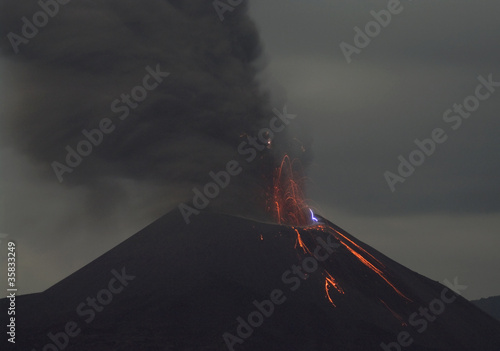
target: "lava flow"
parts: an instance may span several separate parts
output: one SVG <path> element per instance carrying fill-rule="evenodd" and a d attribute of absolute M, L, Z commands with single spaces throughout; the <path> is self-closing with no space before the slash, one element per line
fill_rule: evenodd
<path fill-rule="evenodd" d="M 305 226 L 310 224 L 309 212 L 309 208 L 305 202 L 303 191 L 305 179 L 301 173 L 300 165 L 298 161 L 291 161 L 288 155 L 285 155 L 280 165 L 275 171 L 273 182 L 271 206 L 274 215 L 278 223 L 287 225 L 300 226 Z"/>
<path fill-rule="evenodd" d="M 323 223 L 316 218 L 313 211 L 308 206 L 304 197 L 305 178 L 302 174 L 299 161 L 292 161 L 286 154 L 274 172 L 273 185 L 269 200 L 271 204 L 268 208 L 278 223 L 292 227 L 297 235 L 294 247 L 302 260 L 305 255 L 314 256 L 307 243 L 316 243 L 314 232 L 320 231 L 334 237 L 343 247 L 366 267 L 373 272 L 387 284 L 398 295 L 407 301 L 412 301 L 406 296 L 390 281 L 385 272 L 387 268 L 376 258 L 341 232 L 330 225 Z M 344 295 L 344 291 L 339 283 L 322 263 L 322 275 L 324 282 L 325 297 L 335 308 L 334 298 L 330 292 L 333 287 L 337 293 Z M 388 309 L 392 314 L 400 318 L 384 301 L 379 299 L 384 307 Z M 329 256 L 328 261 L 333 258 Z"/>
<path fill-rule="evenodd" d="M 304 231 L 312 236 L 307 229 L 321 229 L 321 226 L 316 226 L 318 220 L 314 215 L 313 211 L 308 207 L 304 198 L 304 190 L 305 177 L 303 177 L 299 161 L 291 161 L 288 155 L 284 155 L 280 165 L 275 171 L 274 175 L 270 209 L 278 223 L 292 226 L 297 235 L 295 249 L 300 248 L 304 254 L 308 254 L 312 256 L 312 252 L 302 238 L 300 230 Z M 344 292 L 338 283 L 325 267 L 323 268 L 324 286 L 326 296 L 330 303 L 335 307 L 333 300 L 330 294 L 330 288 L 334 287 L 339 293 L 343 294 Z"/>

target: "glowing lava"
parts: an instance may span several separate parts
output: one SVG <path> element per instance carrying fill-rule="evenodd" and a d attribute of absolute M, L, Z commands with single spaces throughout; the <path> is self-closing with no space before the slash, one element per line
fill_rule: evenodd
<path fill-rule="evenodd" d="M 381 269 L 386 267 L 382 263 L 370 254 L 365 250 L 341 233 L 330 226 L 329 228 L 333 234 L 347 250 L 351 252 L 358 260 L 382 278 L 397 294 L 408 301 L 413 301 L 407 297 L 389 281 L 389 280 Z M 362 252 L 374 260 L 375 262 L 371 262 L 360 253 Z M 374 266 L 376 261 L 381 267 L 380 269 Z M 354 247 L 358 249 L 360 251 L 355 251 Z M 354 246 L 350 246 L 348 243 L 352 244 Z"/>
<path fill-rule="evenodd" d="M 305 178 L 302 173 L 299 161 L 291 161 L 288 155 L 285 155 L 274 173 L 272 190 L 270 196 L 271 205 L 267 208 L 274 216 L 278 223 L 291 226 L 297 235 L 294 247 L 298 251 L 299 259 L 305 259 L 307 255 L 314 257 L 311 249 L 307 246 L 306 242 L 315 242 L 313 231 L 319 231 L 332 236 L 351 254 L 358 259 L 361 263 L 384 281 L 394 292 L 407 301 L 411 301 L 390 281 L 385 272 L 387 268 L 371 254 L 332 226 L 321 222 L 316 218 L 314 212 L 308 206 L 304 197 Z M 325 296 L 331 305 L 336 307 L 331 291 L 341 294 L 346 294 L 339 283 L 323 264 L 321 272 L 324 283 Z M 384 301 L 380 300 L 383 304 L 396 318 L 401 319 Z M 332 255 L 327 260 L 333 260 Z"/>
<path fill-rule="evenodd" d="M 305 226 L 310 224 L 309 209 L 304 200 L 304 195 L 303 191 L 305 179 L 302 175 L 302 171 L 298 161 L 291 161 L 288 155 L 284 155 L 280 165 L 276 170 L 273 178 L 272 199 L 272 211 L 278 223 L 283 224 L 297 226 Z"/>
<path fill-rule="evenodd" d="M 324 271 L 325 279 L 325 286 L 326 296 L 330 302 L 334 307 L 336 307 L 330 295 L 329 290 L 330 286 L 334 287 L 337 291 L 338 293 L 343 294 L 344 294 L 344 290 L 340 287 L 336 281 L 327 270 Z"/>
<path fill-rule="evenodd" d="M 296 250 L 298 245 L 302 249 L 304 253 L 308 253 L 311 254 L 310 250 L 307 247 L 302 240 L 300 233 L 298 229 L 294 228 L 295 232 L 297 233 L 297 237 L 296 242 L 294 247 Z"/>

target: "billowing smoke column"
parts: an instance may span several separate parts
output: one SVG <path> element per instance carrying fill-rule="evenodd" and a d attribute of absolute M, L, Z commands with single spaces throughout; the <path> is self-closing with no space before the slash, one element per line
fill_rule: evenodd
<path fill-rule="evenodd" d="M 286 130 L 273 140 L 275 150 L 257 150 L 257 156 L 251 162 L 237 149 L 241 143 L 268 125 L 273 113 L 266 97 L 259 89 L 255 79 L 261 47 L 255 26 L 248 16 L 246 2 L 225 13 L 223 22 L 209 0 L 147 0 L 135 1 L 113 0 L 50 0 L 32 1 L 2 0 L 0 14 L 2 62 L 2 84 L 9 89 L 9 101 L 3 106 L 2 127 L 4 141 L 27 155 L 39 165 L 41 172 L 57 182 L 87 187 L 101 191 L 104 184 L 117 178 L 175 186 L 178 196 L 191 199 L 194 187 L 201 187 L 211 180 L 209 173 L 226 169 L 228 161 L 235 159 L 244 170 L 231 178 L 229 185 L 210 204 L 249 212 L 254 205 L 264 210 L 266 191 L 271 185 L 274 167 L 279 163 L 281 155 L 289 143 Z"/>

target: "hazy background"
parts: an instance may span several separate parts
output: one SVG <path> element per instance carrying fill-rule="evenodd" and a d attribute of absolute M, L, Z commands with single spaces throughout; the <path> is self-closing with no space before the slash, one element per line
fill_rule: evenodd
<path fill-rule="evenodd" d="M 442 118 L 443 112 L 474 92 L 478 75 L 492 75 L 499 82 L 500 3 L 493 1 L 402 1 L 403 11 L 348 64 L 338 46 L 342 41 L 353 44 L 354 26 L 363 28 L 372 18 L 369 11 L 385 9 L 388 1 L 254 0 L 250 4 L 250 15 L 255 21 L 263 42 L 264 56 L 258 63 L 268 67 L 258 75 L 260 83 L 272 91 L 272 106 L 280 108 L 287 102 L 289 112 L 298 115 L 296 122 L 308 129 L 303 136 L 304 140 L 313 140 L 314 160 L 310 168 L 308 197 L 312 206 L 333 222 L 400 263 L 435 280 L 459 278 L 460 283 L 469 286 L 464 294 L 468 299 L 500 294 L 498 277 L 500 236 L 499 137 L 500 89 L 454 132 Z M 88 207 L 88 190 L 82 187 L 67 187 L 58 183 L 56 178 L 41 178 L 37 173 L 38 167 L 18 150 L 5 145 L 0 149 L 1 173 L 0 232 L 10 235 L 1 242 L 1 260 L 6 263 L 6 239 L 16 240 L 18 256 L 18 285 L 22 294 L 45 289 L 111 248 L 178 204 L 179 195 L 173 187 L 167 196 L 157 196 L 156 184 L 123 179 L 118 182 L 115 205 L 102 209 L 98 201 Z M 383 176 L 385 171 L 396 172 L 399 155 L 407 156 L 415 148 L 414 139 L 428 138 L 434 128 L 443 128 L 449 137 L 405 182 L 396 184 L 396 192 L 391 192 Z M 5 102 L 15 100 L 11 87 L 3 79 L 6 67 L 0 64 L 0 95 Z M 228 19 L 242 9 L 224 14 Z M 1 271 L 0 278 L 5 283 L 5 272 Z"/>

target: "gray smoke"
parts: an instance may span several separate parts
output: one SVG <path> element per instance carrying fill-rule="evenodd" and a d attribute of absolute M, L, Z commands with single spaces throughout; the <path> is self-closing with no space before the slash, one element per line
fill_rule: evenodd
<path fill-rule="evenodd" d="M 40 175 L 58 183 L 54 162 L 72 169 L 58 169 L 65 185 L 87 187 L 91 204 L 126 200 L 119 190 L 118 179 L 157 185 L 154 196 L 172 197 L 171 189 L 175 188 L 178 199 L 190 199 L 192 186 L 200 186 L 211 180 L 207 173 L 224 170 L 228 161 L 237 159 L 245 170 L 232 179 L 230 185 L 213 204 L 246 211 L 254 205 L 262 207 L 272 171 L 279 155 L 273 150 L 263 150 L 252 163 L 246 163 L 237 150 L 238 145 L 248 136 L 267 126 L 273 114 L 268 99 L 256 82 L 261 51 L 257 30 L 248 16 L 246 2 L 225 13 L 224 21 L 220 20 L 210 0 L 86 0 L 67 2 L 2 0 L 0 15 L 3 61 L 3 82 L 12 96 L 3 108 L 2 126 L 4 143 L 13 146 L 39 165 Z M 150 88 L 154 86 L 143 101 L 127 105 L 122 94 L 130 94 L 134 87 L 142 86 L 146 74 L 154 76 L 146 82 Z M 57 6 L 47 7 L 53 14 L 42 28 L 26 28 L 23 36 L 24 16 L 31 22 L 43 23 L 45 17 L 33 15 L 40 11 L 42 3 Z M 74 151 L 82 140 L 90 140 L 82 150 L 87 153 L 92 137 L 95 143 L 89 155 L 79 160 L 73 155 L 69 159 L 77 167 L 69 167 L 67 145 Z M 293 144 L 285 131 L 275 138 L 276 149 L 283 153 Z M 95 132 L 103 122 L 109 134 Z M 81 133 L 88 130 L 89 138 Z M 117 98 L 120 102 L 110 107 Z"/>

